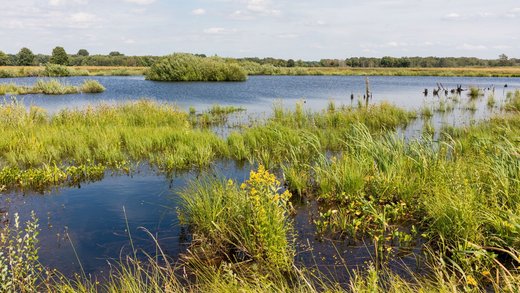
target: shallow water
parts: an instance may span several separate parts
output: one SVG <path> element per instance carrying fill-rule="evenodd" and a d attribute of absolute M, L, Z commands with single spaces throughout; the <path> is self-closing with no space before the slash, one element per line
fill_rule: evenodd
<path fill-rule="evenodd" d="M 139 227 L 144 228 L 157 236 L 162 247 L 169 255 L 175 257 L 185 248 L 189 239 L 178 224 L 175 209 L 178 199 L 178 193 L 191 180 L 197 180 L 198 172 L 191 172 L 169 177 L 144 169 L 130 176 L 113 176 L 109 174 L 101 181 L 68 188 L 62 188 L 43 194 L 18 194 L 0 195 L 0 206 L 12 214 L 18 211 L 26 220 L 31 209 L 35 211 L 40 220 L 41 233 L 39 237 L 41 242 L 40 259 L 45 266 L 58 269 L 65 273 L 80 272 L 79 260 L 86 273 L 103 273 L 108 268 L 107 260 L 118 260 L 120 256 L 129 252 L 129 231 L 135 246 L 153 254 L 155 247 L 154 240 Z M 87 77 L 100 81 L 108 90 L 101 94 L 81 94 L 58 96 L 28 95 L 20 98 L 28 105 L 38 105 L 53 113 L 67 107 L 81 107 L 102 102 L 110 103 L 147 98 L 174 103 L 185 109 L 192 106 L 200 110 L 215 104 L 241 106 L 246 107 L 249 113 L 269 113 L 274 101 L 282 98 L 285 105 L 290 106 L 303 99 L 308 110 L 324 109 L 331 98 L 338 104 L 350 105 L 350 93 L 362 97 L 365 85 L 363 77 L 337 77 L 315 76 L 293 77 L 284 76 L 278 77 L 252 76 L 244 83 L 168 83 L 147 81 L 142 77 Z M 496 86 L 495 95 L 497 101 L 504 100 L 503 84 L 508 84 L 508 90 L 520 89 L 520 78 L 458 78 L 436 77 L 370 77 L 371 88 L 375 96 L 371 103 L 387 101 L 409 109 L 419 109 L 424 103 L 433 104 L 439 99 L 431 96 L 426 97 L 421 93 L 426 88 L 433 89 L 439 81 L 446 87 L 453 88 L 458 84 L 481 87 Z M 305 222 L 312 218 L 304 213 L 312 213 L 312 207 L 302 209 L 295 219 L 301 242 L 298 259 L 304 263 L 312 265 L 317 258 L 318 264 L 326 267 L 338 261 L 334 257 L 338 252 L 314 239 L 314 226 Z M 469 112 L 463 109 L 467 99 L 464 95 L 452 113 L 436 114 L 432 120 L 433 126 L 466 124 L 489 116 L 485 98 L 480 99 L 475 112 Z M 338 242 L 337 249 L 353 267 L 370 259 L 369 247 L 354 247 Z M 241 181 L 247 178 L 251 166 L 238 166 L 233 163 L 219 162 L 212 169 L 218 174 Z M 421 132 L 423 121 L 417 120 L 411 127 L 400 131 L 407 136 L 413 136 Z M 0 79 L 0 83 L 15 82 L 21 84 L 33 84 L 37 78 Z M 76 85 L 81 83 L 86 77 L 60 78 L 65 82 Z M 311 253 L 305 245 L 307 238 L 315 250 Z"/>

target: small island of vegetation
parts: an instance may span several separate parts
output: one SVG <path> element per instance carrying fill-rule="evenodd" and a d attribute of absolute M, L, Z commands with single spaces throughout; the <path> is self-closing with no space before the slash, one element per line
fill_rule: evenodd
<path fill-rule="evenodd" d="M 158 81 L 245 81 L 247 78 L 247 72 L 238 64 L 230 62 L 218 57 L 203 57 L 190 54 L 181 53 L 177 53 L 162 58 L 151 66 L 146 75 L 146 79 Z"/>

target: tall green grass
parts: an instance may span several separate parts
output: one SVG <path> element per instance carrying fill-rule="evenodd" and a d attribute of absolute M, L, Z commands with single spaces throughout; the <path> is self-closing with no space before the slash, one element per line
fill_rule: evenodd
<path fill-rule="evenodd" d="M 181 169 L 206 166 L 215 159 L 227 153 L 225 142 L 212 132 L 193 128 L 186 113 L 180 111 L 173 106 L 146 101 L 140 101 L 135 103 L 120 104 L 113 106 L 101 105 L 80 110 L 63 110 L 56 114 L 51 115 L 41 108 L 32 107 L 27 111 L 24 105 L 16 102 L 9 102 L 0 106 L 0 121 L 3 126 L 0 130 L 0 136 L 5 139 L 0 140 L 0 168 L 2 176 L 0 182 L 8 186 L 21 185 L 14 173 L 24 176 L 22 171 L 34 169 L 36 173 L 43 172 L 49 166 L 57 165 L 60 172 L 65 172 L 69 179 L 72 175 L 67 166 L 102 166 L 106 168 L 125 169 L 132 164 L 144 161 L 164 170 Z M 51 175 L 48 183 L 61 182 L 63 180 L 53 180 Z"/>

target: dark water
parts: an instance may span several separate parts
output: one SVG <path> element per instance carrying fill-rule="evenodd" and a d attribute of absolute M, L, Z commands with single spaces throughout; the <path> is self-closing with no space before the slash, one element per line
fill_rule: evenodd
<path fill-rule="evenodd" d="M 140 227 L 144 228 L 157 237 L 163 249 L 173 257 L 186 248 L 185 233 L 178 224 L 175 209 L 179 198 L 178 193 L 191 180 L 196 180 L 200 174 L 193 172 L 166 177 L 149 170 L 143 170 L 131 176 L 112 176 L 108 174 L 103 181 L 81 185 L 81 188 L 62 188 L 43 194 L 0 194 L 0 208 L 6 209 L 11 215 L 18 211 L 25 220 L 33 209 L 40 219 L 41 233 L 39 237 L 41 242 L 40 259 L 45 266 L 58 269 L 65 273 L 80 272 L 79 259 L 86 273 L 101 273 L 107 269 L 107 260 L 118 260 L 120 256 L 129 252 L 129 231 L 135 246 L 153 254 L 155 247 L 153 240 Z M 193 105 L 200 110 L 215 104 L 242 106 L 247 108 L 249 113 L 269 112 L 274 101 L 282 98 L 285 105 L 292 106 L 295 102 L 305 99 L 305 108 L 315 110 L 324 109 L 332 98 L 337 104 L 351 104 L 350 95 L 362 96 L 365 86 L 364 77 L 250 77 L 246 83 L 166 83 L 146 81 L 143 77 L 89 77 L 100 81 L 107 89 L 103 94 L 81 94 L 58 96 L 31 95 L 20 97 L 27 105 L 38 105 L 52 112 L 68 107 L 82 107 L 89 104 L 110 103 L 148 98 L 174 103 L 185 109 Z M 373 102 L 387 101 L 411 109 L 416 109 L 425 104 L 434 105 L 438 99 L 431 96 L 431 91 L 439 81 L 446 87 L 455 88 L 458 83 L 466 88 L 470 86 L 486 87 L 496 85 L 495 95 L 497 102 L 504 101 L 504 85 L 508 84 L 508 90 L 520 88 L 520 78 L 453 78 L 431 77 L 370 77 L 371 89 L 374 94 Z M 314 239 L 314 228 L 308 217 L 301 212 L 295 219 L 302 240 L 308 239 L 314 251 L 300 242 L 298 258 L 305 263 L 333 267 L 338 260 L 334 259 L 338 252 L 346 259 L 350 266 L 361 263 L 370 257 L 370 245 L 358 247 L 349 246 L 339 242 L 334 250 Z M 466 98 L 462 97 L 461 102 L 452 113 L 436 114 L 432 121 L 436 126 L 447 124 L 457 125 L 484 118 L 490 113 L 486 107 L 486 98 L 480 99 L 475 112 L 469 113 L 462 108 Z M 218 174 L 241 181 L 247 178 L 250 167 L 237 166 L 233 163 L 220 162 L 211 169 Z M 2 83 L 34 84 L 35 78 L 0 79 Z M 409 136 L 420 131 L 423 122 L 419 121 L 402 133 Z M 72 85 L 80 84 L 86 77 L 61 78 Z M 424 88 L 430 88 L 430 97 L 422 95 Z"/>

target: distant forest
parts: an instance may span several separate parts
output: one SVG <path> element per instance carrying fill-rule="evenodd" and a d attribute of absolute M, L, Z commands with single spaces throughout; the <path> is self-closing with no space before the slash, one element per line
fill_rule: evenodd
<path fill-rule="evenodd" d="M 520 59 L 514 58 L 510 58 L 503 53 L 496 59 L 481 59 L 473 57 L 390 57 L 388 56 L 380 58 L 364 57 L 353 57 L 345 59 L 322 59 L 319 61 L 308 61 L 288 59 L 266 58 L 243 58 L 235 59 L 227 58 L 227 60 L 236 60 L 240 62 L 248 61 L 264 65 L 272 65 L 278 67 L 348 67 L 369 68 L 388 67 L 417 68 L 478 67 L 520 66 Z M 31 50 L 27 48 L 23 48 L 16 54 L 6 54 L 0 51 L 0 66 L 17 66 L 43 65 L 49 63 L 54 63 L 73 66 L 113 66 L 146 67 L 150 66 L 161 57 L 157 56 L 127 56 L 117 51 L 111 52 L 107 55 L 90 55 L 88 51 L 84 49 L 79 50 L 76 54 L 69 54 L 61 47 L 56 47 L 53 51 L 52 55 L 38 54 L 33 54 Z M 204 58 L 205 54 L 193 54 Z"/>

